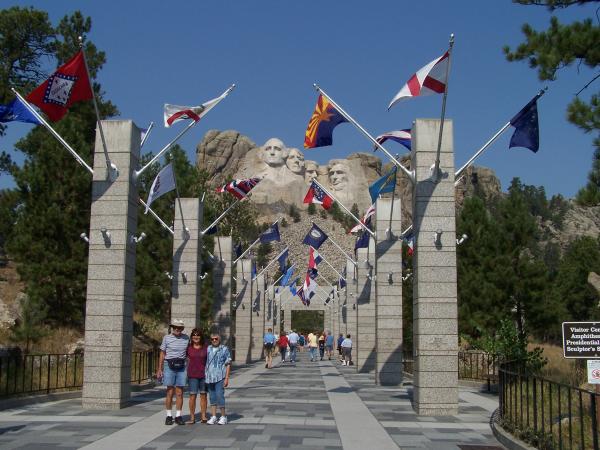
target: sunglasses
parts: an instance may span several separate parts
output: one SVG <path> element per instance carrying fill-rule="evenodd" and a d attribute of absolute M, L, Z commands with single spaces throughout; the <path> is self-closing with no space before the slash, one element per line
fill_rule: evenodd
<path fill-rule="evenodd" d="M 173 329 L 179 331 L 183 331 L 184 329 L 184 327 L 173 327 Z"/>
<path fill-rule="evenodd" d="M 211 338 L 211 341 L 217 341 L 221 338 L 212 337 L 214 338 Z"/>

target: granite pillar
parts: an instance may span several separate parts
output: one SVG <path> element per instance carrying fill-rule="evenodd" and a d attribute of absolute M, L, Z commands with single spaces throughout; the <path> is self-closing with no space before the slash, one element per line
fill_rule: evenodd
<path fill-rule="evenodd" d="M 251 268 L 251 260 L 247 259 L 239 259 L 236 264 L 236 285 L 238 290 L 235 303 L 235 361 L 241 363 L 248 363 L 252 361 L 251 348 L 252 326 L 252 291 Z"/>
<path fill-rule="evenodd" d="M 458 375 L 457 294 L 455 204 L 453 142 L 453 122 L 447 119 L 444 124 L 440 161 L 441 175 L 437 181 L 431 175 L 431 168 L 435 161 L 440 124 L 440 120 L 418 119 L 412 129 L 413 147 L 411 166 L 415 170 L 416 180 L 413 199 L 413 225 L 415 240 L 413 263 L 414 269 L 413 319 L 414 339 L 414 407 L 417 413 L 423 415 L 455 415 L 458 411 Z"/>
<path fill-rule="evenodd" d="M 231 310 L 232 276 L 232 237 L 215 236 L 214 255 L 216 258 L 213 271 L 213 279 L 214 295 L 211 320 L 211 327 L 217 329 L 221 336 L 223 344 L 231 348 L 232 344 L 231 335 L 231 327 L 232 323 Z"/>
<path fill-rule="evenodd" d="M 402 380 L 402 348 L 403 339 L 402 316 L 402 241 L 399 237 L 402 231 L 401 226 L 401 199 L 392 200 L 387 198 L 380 198 L 377 202 L 376 210 L 377 258 L 377 273 L 376 282 L 377 288 L 376 311 L 376 383 L 384 385 L 399 385 Z"/>
<path fill-rule="evenodd" d="M 193 198 L 181 198 L 181 208 L 183 212 L 183 219 L 179 206 L 176 201 L 173 243 L 173 275 L 172 284 L 171 319 L 180 319 L 184 321 L 187 333 L 201 324 L 200 312 L 201 302 L 201 280 L 198 276 L 203 276 L 202 271 L 201 251 L 201 242 L 199 234 L 203 219 L 203 206 L 199 199 Z M 188 230 L 184 230 L 184 223 Z"/>
<path fill-rule="evenodd" d="M 353 354 L 354 358 L 356 355 L 357 321 L 357 301 L 358 271 L 356 267 L 349 259 L 347 262 L 347 273 L 348 280 L 346 289 L 347 291 L 345 314 L 346 314 L 346 331 L 345 336 L 350 335 L 354 343 Z"/>
<path fill-rule="evenodd" d="M 261 274 L 253 281 L 252 294 L 252 325 L 251 356 L 253 361 L 261 360 L 263 356 L 263 341 L 265 322 L 265 275 Z"/>
<path fill-rule="evenodd" d="M 99 131 L 96 135 L 93 169 L 91 215 L 90 219 L 85 328 L 85 355 L 82 400 L 82 407 L 89 409 L 116 409 L 124 407 L 130 399 L 131 366 L 136 254 L 136 244 L 131 238 L 136 234 L 139 203 L 137 183 L 132 178 L 132 172 L 138 168 L 140 136 L 140 130 L 129 120 L 102 121 L 108 153 L 111 160 L 119 169 L 121 175 L 113 182 L 107 180 L 107 168 Z"/>
<path fill-rule="evenodd" d="M 358 249 L 357 264 L 358 262 L 357 309 L 357 332 L 356 337 L 353 341 L 355 350 L 354 360 L 358 372 L 369 372 L 375 370 L 376 359 L 375 354 L 375 331 L 376 327 L 375 320 L 375 309 L 374 288 L 373 278 L 375 274 L 374 270 L 374 239 L 370 238 L 369 248 L 362 248 Z"/>

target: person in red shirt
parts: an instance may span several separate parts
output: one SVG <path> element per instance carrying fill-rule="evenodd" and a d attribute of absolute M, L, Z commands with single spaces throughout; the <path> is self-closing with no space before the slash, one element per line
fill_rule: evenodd
<path fill-rule="evenodd" d="M 278 346 L 281 354 L 281 363 L 284 363 L 287 349 L 289 342 L 286 334 L 282 333 L 277 343 Z"/>
<path fill-rule="evenodd" d="M 205 369 L 207 358 L 207 344 L 206 346 L 200 329 L 194 328 L 191 333 L 190 343 L 187 349 L 187 356 L 188 360 L 187 369 L 189 392 L 190 395 L 189 400 L 190 420 L 185 423 L 190 424 L 195 424 L 195 407 L 197 394 L 200 393 L 200 401 L 201 423 L 207 423 L 207 392 L 205 382 Z"/>

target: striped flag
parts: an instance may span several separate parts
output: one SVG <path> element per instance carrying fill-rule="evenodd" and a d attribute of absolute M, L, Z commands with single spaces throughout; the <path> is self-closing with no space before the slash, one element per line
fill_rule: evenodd
<path fill-rule="evenodd" d="M 409 150 L 411 150 L 411 129 L 402 129 L 404 130 L 390 131 L 382 134 L 376 137 L 376 141 L 381 145 L 388 140 L 394 141 L 404 146 Z M 374 145 L 374 152 L 379 148 Z"/>
<path fill-rule="evenodd" d="M 261 181 L 261 178 L 255 177 L 254 178 L 239 180 L 235 180 L 215 190 L 219 193 L 229 192 L 237 198 L 242 199 L 247 196 L 250 191 Z"/>

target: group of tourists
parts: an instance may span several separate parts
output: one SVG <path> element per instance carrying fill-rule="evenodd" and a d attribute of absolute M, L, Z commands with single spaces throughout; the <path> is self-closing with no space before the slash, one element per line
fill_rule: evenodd
<path fill-rule="evenodd" d="M 210 343 L 206 343 L 202 331 L 195 327 L 191 333 L 191 337 L 183 333 L 184 327 L 184 321 L 175 318 L 171 323 L 171 333 L 164 336 L 160 348 L 160 355 L 157 373 L 157 380 L 161 381 L 166 388 L 166 396 L 165 400 L 166 414 L 165 425 L 171 425 L 175 423 L 179 425 L 196 423 L 196 401 L 199 393 L 200 397 L 200 422 L 212 425 L 216 424 L 223 425 L 227 424 L 227 417 L 225 413 L 225 394 L 224 389 L 228 386 L 231 366 L 231 356 L 228 347 L 221 344 L 220 334 L 216 331 L 210 332 Z M 187 384 L 189 392 L 189 406 L 190 416 L 188 421 L 184 422 L 182 415 L 183 401 L 183 391 Z M 211 418 L 207 417 L 207 394 L 211 404 Z M 176 415 L 173 419 L 172 412 L 173 395 L 175 395 Z M 220 417 L 217 419 L 217 408 L 220 408 Z"/>
<path fill-rule="evenodd" d="M 281 364 L 288 362 L 295 363 L 297 358 L 297 353 L 307 347 L 311 362 L 317 361 L 317 358 L 322 361 L 326 356 L 330 361 L 333 357 L 334 345 L 336 343 L 340 362 L 344 366 L 353 364 L 351 355 L 352 345 L 352 341 L 349 333 L 345 338 L 341 333 L 336 342 L 330 331 L 322 332 L 311 332 L 307 335 L 299 334 L 294 330 L 282 334 L 278 336 L 273 333 L 273 329 L 269 328 L 263 339 L 265 354 L 265 368 L 271 369 L 273 366 L 273 356 L 278 352 L 281 356 Z"/>

